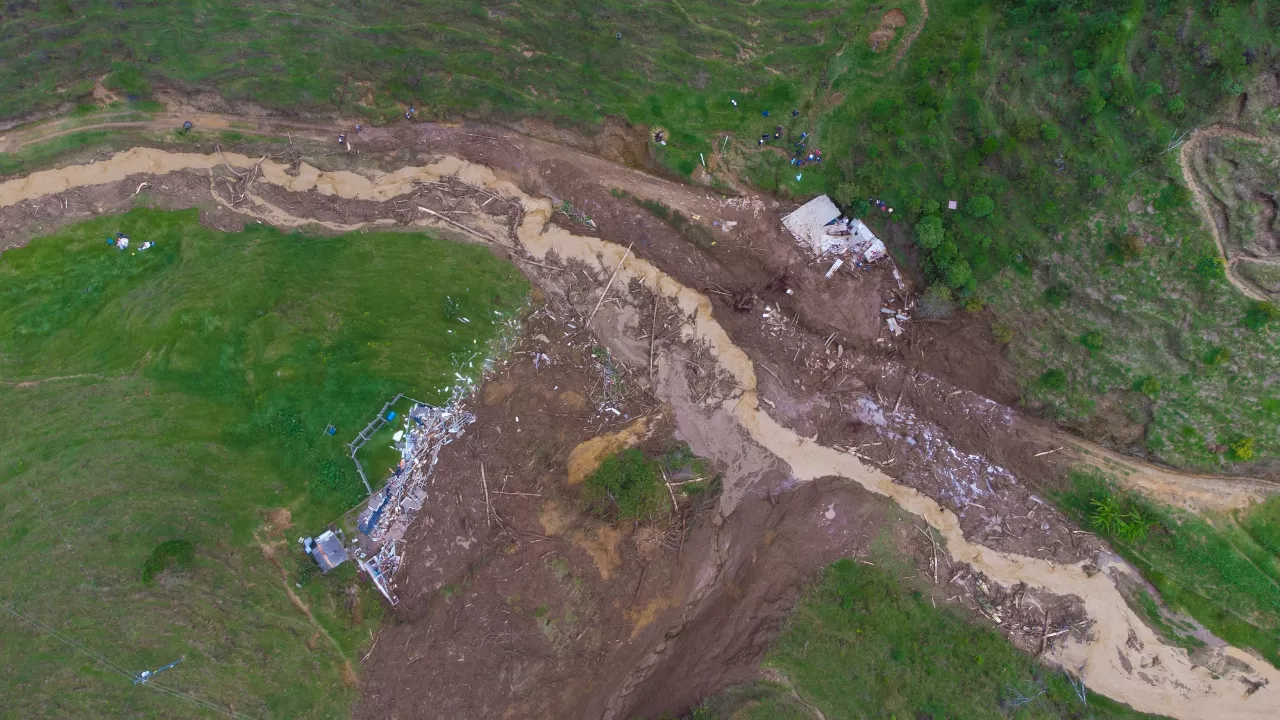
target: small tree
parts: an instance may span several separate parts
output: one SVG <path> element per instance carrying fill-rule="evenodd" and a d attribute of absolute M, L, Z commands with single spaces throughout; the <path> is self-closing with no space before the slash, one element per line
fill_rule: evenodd
<path fill-rule="evenodd" d="M 966 288 L 973 279 L 971 268 L 967 260 L 962 258 L 955 261 L 947 268 L 945 279 L 948 286 L 955 290 L 960 290 Z"/>
<path fill-rule="evenodd" d="M 951 290 L 944 285 L 934 284 L 929 287 L 919 300 L 917 307 L 917 315 L 927 319 L 941 319 L 949 316 L 954 310 Z"/>
<path fill-rule="evenodd" d="M 1105 345 L 1105 336 L 1099 331 L 1094 330 L 1083 334 L 1080 338 L 1080 342 L 1087 348 L 1092 351 L 1097 351 L 1102 350 Z"/>
<path fill-rule="evenodd" d="M 978 195 L 969 199 L 966 204 L 966 211 L 971 217 L 978 218 L 982 218 L 990 216 L 994 209 L 994 202 L 991 197 L 984 195 Z"/>
<path fill-rule="evenodd" d="M 1094 174 L 1089 177 L 1088 183 L 1089 189 L 1094 192 L 1099 192 L 1107 186 L 1107 180 L 1105 176 L 1101 174 Z"/>
<path fill-rule="evenodd" d="M 1106 101 L 1100 94 L 1094 93 L 1086 100 L 1084 108 L 1087 115 L 1096 115 L 1107 105 Z"/>
<path fill-rule="evenodd" d="M 1229 349 L 1222 346 L 1211 349 L 1205 356 L 1205 363 L 1212 367 L 1216 367 L 1222 365 L 1231 360 L 1231 353 Z"/>
<path fill-rule="evenodd" d="M 1046 122 L 1046 123 L 1041 124 L 1039 131 L 1042 139 L 1047 142 L 1052 142 L 1057 140 L 1060 135 L 1060 129 L 1055 125 Z"/>
<path fill-rule="evenodd" d="M 932 250 L 941 245 L 945 236 L 941 217 L 937 215 L 925 215 L 916 225 L 913 231 L 914 239 L 919 247 L 926 250 Z"/>
<path fill-rule="evenodd" d="M 835 201 L 841 206 L 847 208 L 851 207 L 862 195 L 854 184 L 850 183 L 843 183 L 838 186 L 833 194 Z"/>

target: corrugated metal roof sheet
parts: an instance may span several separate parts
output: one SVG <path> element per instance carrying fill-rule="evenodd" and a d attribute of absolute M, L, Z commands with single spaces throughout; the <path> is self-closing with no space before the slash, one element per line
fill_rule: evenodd
<path fill-rule="evenodd" d="M 783 218 L 783 226 L 800 241 L 812 248 L 814 252 L 820 253 L 825 226 L 842 215 L 840 210 L 827 195 L 820 195 Z"/>
<path fill-rule="evenodd" d="M 322 572 L 326 573 L 348 559 L 348 555 L 339 538 L 331 531 L 327 531 L 315 539 L 315 544 L 312 554 L 321 568 Z"/>

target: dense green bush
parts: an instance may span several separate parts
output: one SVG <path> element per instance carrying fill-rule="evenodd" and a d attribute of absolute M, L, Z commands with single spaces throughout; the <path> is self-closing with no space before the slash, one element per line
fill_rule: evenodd
<path fill-rule="evenodd" d="M 1280 307 L 1274 303 L 1269 301 L 1258 301 L 1249 308 L 1246 314 L 1244 322 L 1247 327 L 1254 330 L 1260 330 L 1280 318 Z"/>
<path fill-rule="evenodd" d="M 143 565 L 141 576 L 144 582 L 151 582 L 155 576 L 167 570 L 171 567 L 181 571 L 189 569 L 194 561 L 194 546 L 190 541 L 179 539 L 164 541 L 156 547 Z"/>
<path fill-rule="evenodd" d="M 597 469 L 584 482 L 582 496 L 589 511 L 598 516 L 609 519 L 664 519 L 671 511 L 667 489 L 659 476 L 659 465 L 654 461 L 647 459 L 641 450 L 632 448 L 620 452 L 605 459 Z"/>
<path fill-rule="evenodd" d="M 1041 388 L 1052 391 L 1060 391 L 1066 388 L 1068 377 L 1063 369 L 1053 368 L 1045 371 L 1038 379 L 1037 383 Z"/>
<path fill-rule="evenodd" d="M 994 202 L 991 197 L 984 195 L 978 195 L 969 199 L 966 204 L 966 211 L 972 218 L 984 218 L 990 216 L 994 210 Z"/>

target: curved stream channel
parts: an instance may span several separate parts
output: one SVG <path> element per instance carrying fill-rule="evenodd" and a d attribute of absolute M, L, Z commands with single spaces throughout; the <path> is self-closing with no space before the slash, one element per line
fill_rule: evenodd
<path fill-rule="evenodd" d="M 260 167 L 259 181 L 293 191 L 357 200 L 386 201 L 413 193 L 415 182 L 431 182 L 447 175 L 520 203 L 525 213 L 515 238 L 523 252 L 538 261 L 554 252 L 562 261 L 577 260 L 606 277 L 617 268 L 619 286 L 635 280 L 679 305 L 688 319 L 683 329 L 684 339 L 704 342 L 741 390 L 722 406 L 758 444 L 790 466 L 792 474 L 801 482 L 837 475 L 889 499 L 924 519 L 945 537 L 948 551 L 957 562 L 968 563 L 994 581 L 1007 585 L 1022 582 L 1055 594 L 1079 596 L 1094 623 L 1090 641 L 1073 640 L 1054 650 L 1046 659 L 1083 678 L 1089 689 L 1142 710 L 1181 719 L 1276 718 L 1277 709 L 1262 692 L 1247 697 L 1239 672 L 1227 669 L 1217 674 L 1192 662 L 1186 650 L 1166 645 L 1128 606 L 1109 574 L 1135 572 L 1119 559 L 1103 563 L 1103 572 L 1087 575 L 1082 564 L 1060 566 L 1044 560 L 1004 553 L 970 542 L 963 536 L 957 516 L 920 492 L 896 483 L 889 476 L 848 453 L 817 444 L 780 425 L 758 404 L 755 365 L 713 317 L 711 301 L 617 244 L 595 238 L 578 236 L 550 223 L 553 211 L 550 199 L 530 196 L 486 167 L 448 156 L 422 167 L 407 167 L 372 178 L 348 171 L 324 172 L 304 164 L 295 175 L 286 174 L 286 165 L 227 152 L 225 156 L 170 152 L 149 148 L 134 148 L 97 163 L 36 172 L 25 178 L 0 183 L 0 208 L 79 187 L 115 183 L 136 175 L 160 175 L 183 171 L 209 171 L 214 200 L 226 204 L 212 183 L 212 170 L 225 163 L 238 170 Z M 257 205 L 250 213 L 269 223 L 289 228 L 318 223 L 342 232 L 361 228 L 300 218 L 249 194 Z M 1280 688 L 1280 671 L 1240 648 L 1224 647 L 1226 656 L 1252 668 L 1251 676 Z M 723 502 L 732 503 L 745 489 L 726 487 Z M 444 227 L 426 218 L 414 223 L 426 227 Z M 370 224 L 394 224 L 399 221 L 388 217 Z"/>

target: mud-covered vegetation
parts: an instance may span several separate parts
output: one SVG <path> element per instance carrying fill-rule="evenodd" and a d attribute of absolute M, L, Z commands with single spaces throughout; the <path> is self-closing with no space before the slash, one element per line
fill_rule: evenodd
<path fill-rule="evenodd" d="M 581 499 L 589 513 L 606 520 L 663 521 L 673 514 L 674 492 L 683 496 L 701 496 L 716 480 L 707 477 L 703 461 L 695 457 L 687 445 L 680 444 L 657 457 L 647 457 L 642 449 L 630 448 L 607 457 L 584 481 Z"/>
<path fill-rule="evenodd" d="M 1280 540 L 1280 500 L 1274 499 L 1234 515 L 1203 516 L 1176 510 L 1136 495 L 1123 493 L 1101 476 L 1074 472 L 1070 488 L 1059 497 L 1060 503 L 1082 523 L 1100 534 L 1144 575 L 1170 609 L 1193 617 L 1220 638 L 1236 646 L 1254 648 L 1273 664 L 1280 662 Z M 1146 612 L 1154 624 L 1177 622 Z M 1175 641 L 1181 633 L 1172 632 Z"/>
<path fill-rule="evenodd" d="M 242 233 L 222 234 L 200 225 L 196 212 L 137 211 L 71 226 L 0 256 L 0 426 L 5 441 L 0 466 L 0 556 L 8 569 L 0 581 L 0 598 L 132 673 L 186 658 L 160 682 L 256 717 L 334 717 L 349 709 L 355 690 L 345 668 L 358 660 L 382 607 L 370 586 L 356 586 L 350 563 L 321 579 L 295 540 L 317 534 L 364 492 L 343 447 L 397 391 L 435 402 L 446 398 L 455 372 L 476 373 L 468 361 L 525 301 L 527 282 L 484 248 L 395 233 L 314 238 L 253 225 Z M 193 716 L 194 706 L 157 691 L 131 692 L 131 682 L 6 612 L 0 649 L 0 704 L 14 717 Z M 444 320 L 444 297 L 453 297 L 470 323 Z M 316 625 L 290 602 L 286 588 L 310 606 Z M 131 238 L 128 251 L 107 244 L 119 232 Z M 419 282 L 409 268 L 431 268 L 431 282 Z"/>

